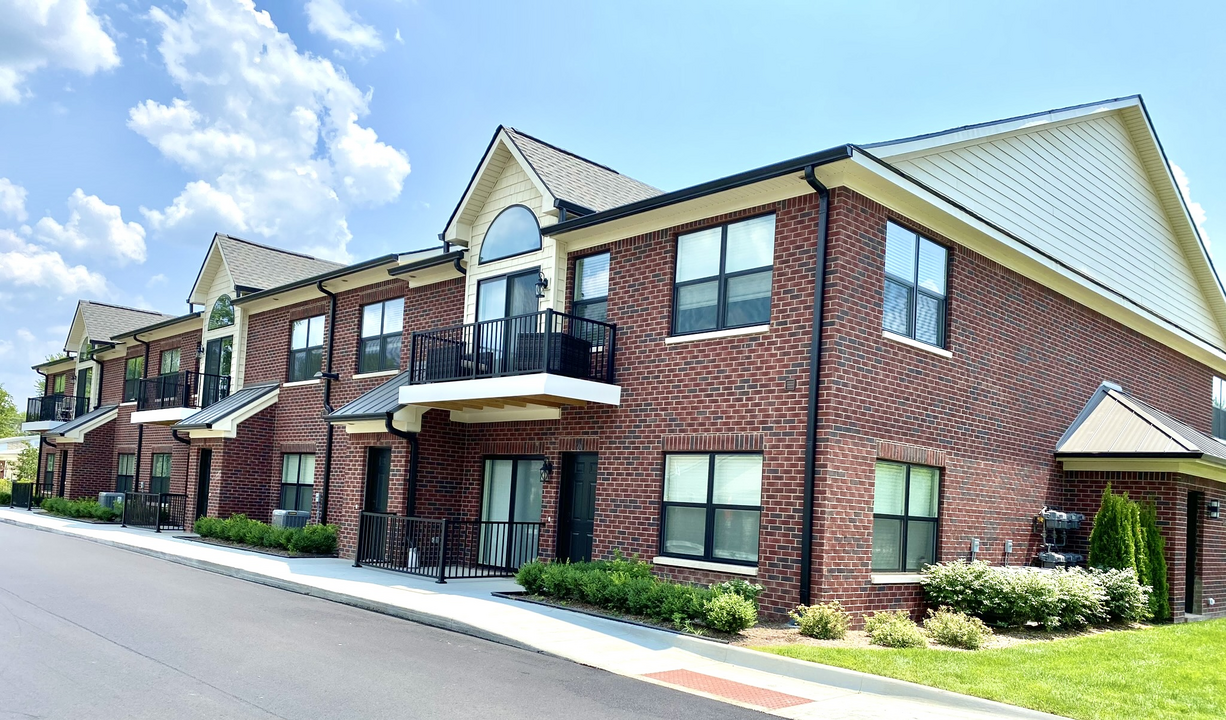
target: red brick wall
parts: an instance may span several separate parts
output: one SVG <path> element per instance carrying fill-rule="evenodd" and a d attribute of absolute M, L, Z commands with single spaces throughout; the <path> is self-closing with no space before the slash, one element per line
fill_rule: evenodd
<path fill-rule="evenodd" d="M 72 499 L 97 499 L 98 493 L 113 491 L 115 484 L 115 458 L 114 447 L 115 421 L 113 420 L 85 434 L 85 442 L 69 444 L 61 443 L 58 449 L 68 453 L 68 468 L 65 485 L 65 497 Z"/>
<path fill-rule="evenodd" d="M 1116 381 L 1130 392 L 1206 432 L 1211 420 L 1211 371 L 1180 354 L 940 236 L 928 232 L 851 191 L 835 189 L 832 202 L 818 438 L 819 466 L 815 581 L 820 599 L 838 599 L 855 611 L 913 604 L 914 593 L 870 583 L 873 470 L 881 440 L 943 453 L 939 555 L 943 561 L 968 556 L 972 537 L 981 539 L 980 558 L 1002 563 L 1004 540 L 1014 540 L 1013 563 L 1027 563 L 1039 549 L 1040 537 L 1032 533 L 1030 518 L 1048 504 L 1091 514 L 1097 506 L 1067 506 L 1060 469 L 1052 456 L 1058 440 L 1102 380 Z M 949 359 L 882 338 L 882 303 L 886 218 L 893 218 L 950 247 L 948 326 Z"/>

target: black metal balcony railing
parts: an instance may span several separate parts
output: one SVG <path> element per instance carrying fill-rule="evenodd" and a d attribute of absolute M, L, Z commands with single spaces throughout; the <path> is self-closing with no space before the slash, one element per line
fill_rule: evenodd
<path fill-rule="evenodd" d="M 204 408 L 228 396 L 230 391 L 230 377 L 189 371 L 181 372 L 140 380 L 140 388 L 137 397 L 138 411 L 177 408 Z"/>
<path fill-rule="evenodd" d="M 613 384 L 616 325 L 549 310 L 541 312 L 412 333 L 410 354 L 410 384 L 428 383 L 540 373 L 550 373 Z"/>
<path fill-rule="evenodd" d="M 124 493 L 122 525 L 153 529 L 158 533 L 164 529 L 185 530 L 186 502 L 186 495 L 170 493 L 129 493 Z"/>
<path fill-rule="evenodd" d="M 86 413 L 90 410 L 90 398 L 83 396 L 57 395 L 51 395 L 40 397 L 30 398 L 27 403 L 26 422 L 45 422 L 49 421 L 66 422 Z"/>
<path fill-rule="evenodd" d="M 426 577 L 442 583 L 447 579 L 502 577 L 513 576 L 520 566 L 537 558 L 541 523 L 537 522 L 475 521 L 418 518 L 382 513 L 363 512 L 360 519 L 359 542 L 355 565 L 376 567 Z"/>

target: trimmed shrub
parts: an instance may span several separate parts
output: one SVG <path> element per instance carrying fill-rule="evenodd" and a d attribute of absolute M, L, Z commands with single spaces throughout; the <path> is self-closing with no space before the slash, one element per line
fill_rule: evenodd
<path fill-rule="evenodd" d="M 872 644 L 893 648 L 922 648 L 927 646 L 927 641 L 919 626 L 914 623 L 906 611 L 883 611 L 876 613 L 865 620 L 865 630 Z"/>
<path fill-rule="evenodd" d="M 6 506 L 11 504 L 11 491 L 0 491 L 0 506 Z"/>
<path fill-rule="evenodd" d="M 851 617 L 836 600 L 825 604 L 808 606 L 800 605 L 788 614 L 796 621 L 800 634 L 819 639 L 835 640 L 844 638 L 850 625 Z"/>
<path fill-rule="evenodd" d="M 1139 583 L 1134 570 L 1104 570 L 1094 569 L 1091 576 L 1105 594 L 1105 611 L 1111 621 L 1133 622 L 1147 619 L 1152 616 L 1150 605 L 1150 588 Z"/>
<path fill-rule="evenodd" d="M 193 529 L 198 535 L 251 546 L 283 549 L 293 554 L 331 554 L 337 550 L 337 528 L 333 525 L 308 525 L 302 528 L 280 528 L 248 518 L 242 514 L 236 514 L 227 519 L 201 517 L 194 522 Z"/>
<path fill-rule="evenodd" d="M 743 579 L 738 579 L 710 585 L 709 589 L 717 595 L 730 593 L 735 594 L 751 602 L 757 608 L 757 601 L 764 589 L 762 585 L 751 583 Z"/>
<path fill-rule="evenodd" d="M 542 580 L 547 566 L 547 564 L 539 560 L 534 560 L 521 566 L 517 572 L 515 578 L 516 582 L 530 595 L 541 595 Z"/>
<path fill-rule="evenodd" d="M 1109 618 L 1106 607 L 1107 595 L 1092 574 L 1077 568 L 1065 570 L 1058 570 L 1048 573 L 1055 578 L 1056 595 L 1057 601 L 1052 614 L 1040 621 L 1046 628 L 1078 628 L 1107 622 Z"/>
<path fill-rule="evenodd" d="M 1126 494 L 1114 494 L 1109 483 L 1104 489 L 1100 507 L 1094 518 L 1089 543 L 1089 554 L 1088 563 L 1091 567 L 1123 569 L 1136 568 L 1137 564 L 1136 538 L 1139 518 L 1134 511 L 1135 504 L 1130 501 Z"/>
<path fill-rule="evenodd" d="M 705 602 L 703 622 L 706 626 L 730 634 L 735 634 L 756 624 L 757 620 L 757 609 L 752 601 L 735 592 L 716 593 L 706 604 Z"/>
<path fill-rule="evenodd" d="M 1151 501 L 1141 505 L 1140 521 L 1144 536 L 1146 548 L 1146 558 L 1148 569 L 1147 582 L 1152 588 L 1148 601 L 1150 614 L 1154 620 L 1163 621 L 1170 619 L 1171 615 L 1167 569 L 1164 552 L 1165 542 L 1157 523 L 1157 506 Z"/>
<path fill-rule="evenodd" d="M 942 645 L 971 650 L 981 650 L 993 633 L 982 620 L 947 608 L 942 608 L 936 611 L 929 610 L 929 616 L 924 622 L 924 629 L 933 640 Z"/>
<path fill-rule="evenodd" d="M 104 507 L 94 500 L 70 500 L 58 497 L 48 497 L 41 502 L 40 507 L 46 512 L 56 515 L 74 518 L 90 518 L 108 522 L 112 522 L 119 518 L 122 508 L 114 509 Z"/>

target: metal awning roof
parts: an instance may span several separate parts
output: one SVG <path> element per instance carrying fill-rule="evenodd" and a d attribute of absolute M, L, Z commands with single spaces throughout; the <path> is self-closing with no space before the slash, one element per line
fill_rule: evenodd
<path fill-rule="evenodd" d="M 269 394 L 280 389 L 280 382 L 273 382 L 244 387 L 225 398 L 178 422 L 172 428 L 178 430 L 189 430 L 208 429 L 231 416 L 239 413 L 245 408 Z"/>
<path fill-rule="evenodd" d="M 342 423 L 369 420 L 384 419 L 388 413 L 396 412 L 401 406 L 399 399 L 399 388 L 409 383 L 410 370 L 406 370 L 326 416 L 326 420 L 331 423 Z"/>
<path fill-rule="evenodd" d="M 55 427 L 46 434 L 48 438 L 67 437 L 71 434 L 78 433 L 83 434 L 113 419 L 117 416 L 118 405 L 103 405 Z"/>
<path fill-rule="evenodd" d="M 1226 465 L 1226 444 L 1191 427 L 1123 391 L 1119 386 L 1105 383 L 1100 386 L 1077 418 L 1058 443 L 1056 451 L 1057 458 L 1136 458 L 1159 459 L 1196 459 Z"/>

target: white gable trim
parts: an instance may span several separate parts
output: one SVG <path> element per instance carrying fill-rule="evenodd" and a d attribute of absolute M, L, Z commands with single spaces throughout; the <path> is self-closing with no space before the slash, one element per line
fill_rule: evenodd
<path fill-rule="evenodd" d="M 197 305 L 205 305 L 209 299 L 207 295 L 216 277 L 217 271 L 223 271 L 229 276 L 228 266 L 215 233 L 188 298 L 188 302 Z M 219 268 L 210 271 L 210 265 L 215 257 Z M 230 277 L 229 286 L 234 287 L 233 279 Z M 206 308 L 206 317 L 208 309 Z"/>
<path fill-rule="evenodd" d="M 470 239 L 471 218 L 467 217 L 471 210 L 474 215 L 485 202 L 486 198 L 483 193 L 478 197 L 481 186 L 484 181 L 496 182 L 498 178 L 505 170 L 505 163 L 497 167 L 491 167 L 493 160 L 502 152 L 509 154 L 511 159 L 520 166 L 541 195 L 541 208 L 532 208 L 538 216 L 552 211 L 556 199 L 532 166 L 509 137 L 504 129 L 500 126 L 486 153 L 473 176 L 469 185 L 444 233 L 444 240 L 467 246 Z"/>

